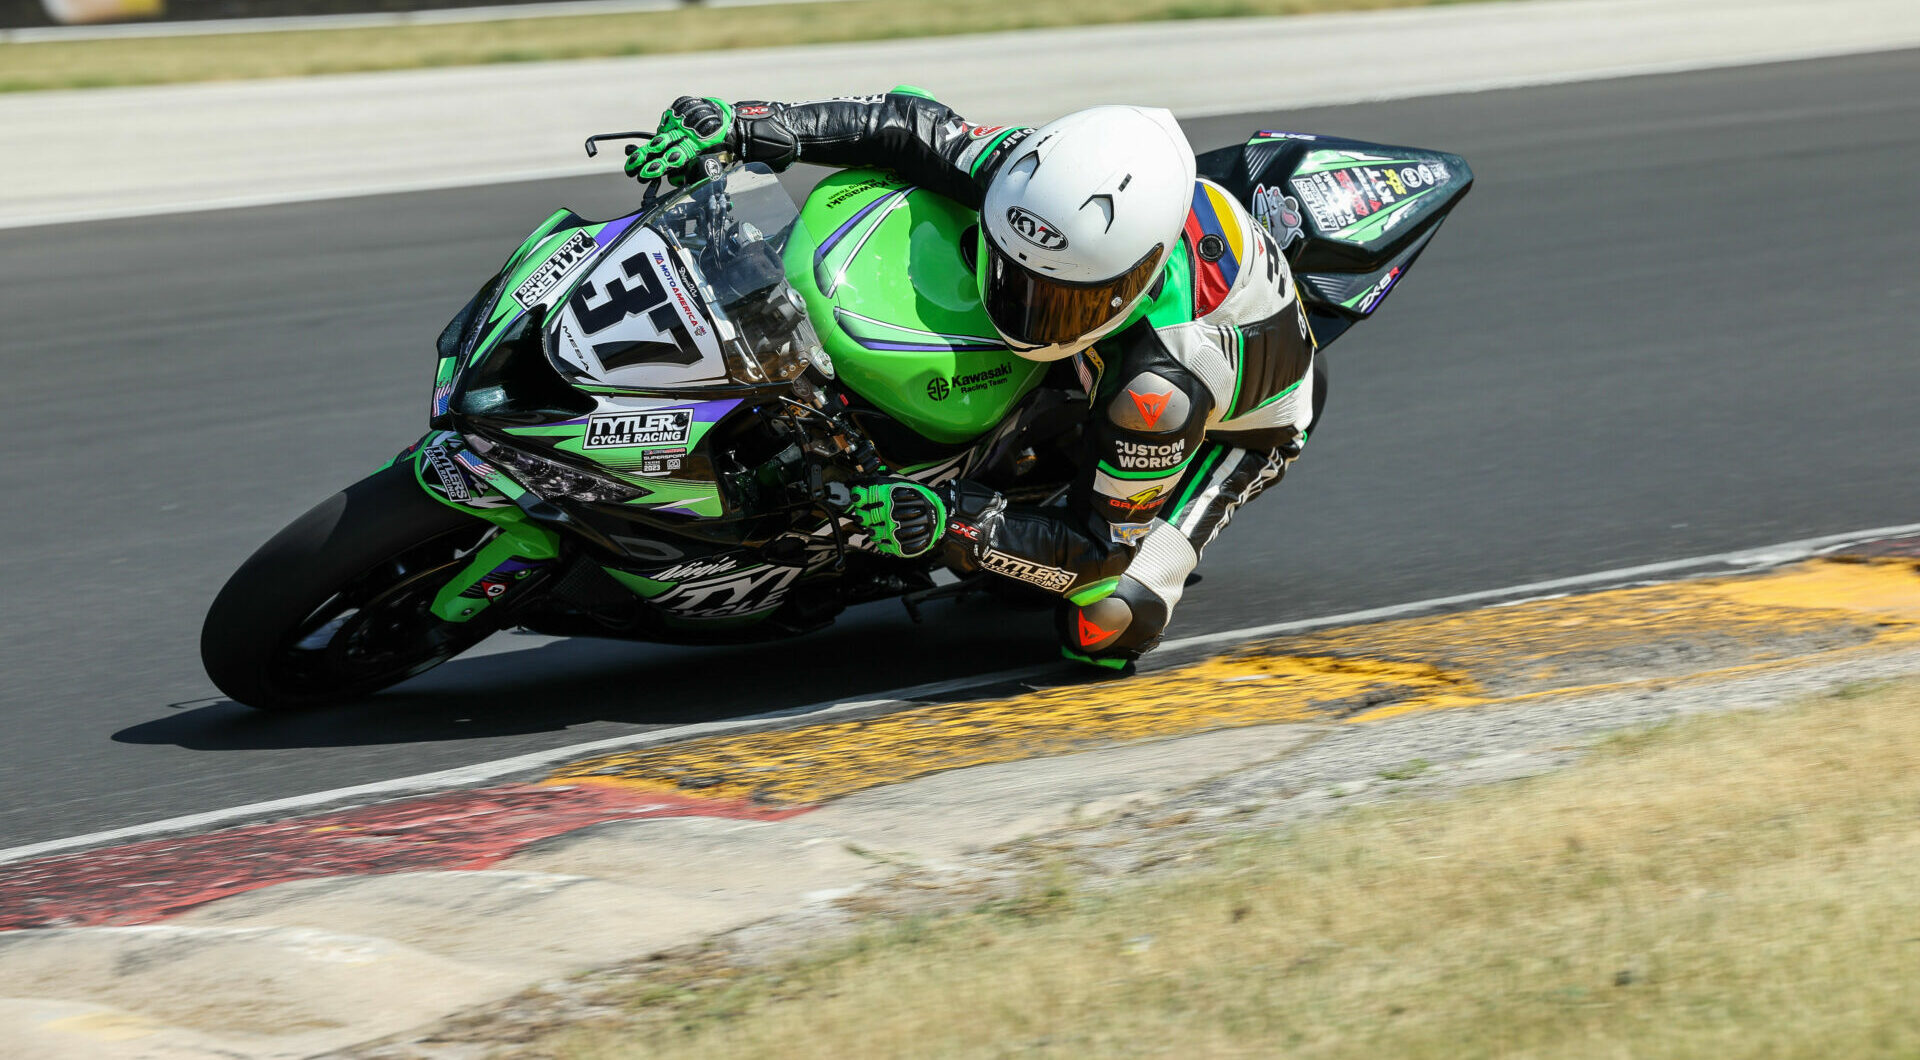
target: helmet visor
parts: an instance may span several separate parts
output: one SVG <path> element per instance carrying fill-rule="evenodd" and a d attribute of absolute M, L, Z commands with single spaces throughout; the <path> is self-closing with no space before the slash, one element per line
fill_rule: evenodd
<path fill-rule="evenodd" d="M 1165 244 L 1157 245 L 1116 278 L 1088 283 L 1075 283 L 1049 277 L 1026 268 L 982 233 L 986 259 L 983 298 L 986 311 L 1001 334 L 1015 344 L 1037 348 L 1076 341 L 1093 332 L 1123 312 L 1146 289 L 1156 274 Z"/>

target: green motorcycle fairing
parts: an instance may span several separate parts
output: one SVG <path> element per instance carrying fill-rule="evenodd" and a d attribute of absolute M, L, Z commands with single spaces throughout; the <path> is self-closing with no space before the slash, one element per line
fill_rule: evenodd
<path fill-rule="evenodd" d="M 895 420 L 933 441 L 951 444 L 972 441 L 997 426 L 1044 375 L 1046 365 L 1019 357 L 999 339 L 981 304 L 972 269 L 962 255 L 962 237 L 978 222 L 975 211 L 879 170 L 850 169 L 828 176 L 810 195 L 801 212 L 802 224 L 783 252 L 788 279 L 802 295 L 839 381 Z"/>

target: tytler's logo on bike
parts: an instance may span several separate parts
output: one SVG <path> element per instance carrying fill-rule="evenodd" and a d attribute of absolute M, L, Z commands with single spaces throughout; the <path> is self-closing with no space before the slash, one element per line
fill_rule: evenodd
<path fill-rule="evenodd" d="M 457 468 L 452 458 L 441 445 L 433 445 L 424 450 L 429 465 L 439 483 L 442 493 L 451 501 L 467 501 L 472 495 L 466 479 Z"/>
<path fill-rule="evenodd" d="M 693 414 L 691 409 L 667 409 L 622 413 L 607 413 L 591 415 L 582 445 L 587 450 L 662 445 L 684 445 L 690 437 Z"/>
<path fill-rule="evenodd" d="M 597 244 L 589 233 L 582 230 L 575 232 L 565 241 L 514 290 L 513 297 L 523 307 L 532 308 L 559 286 L 589 259 Z"/>
<path fill-rule="evenodd" d="M 1016 234 L 1039 248 L 1050 251 L 1066 249 L 1068 239 L 1051 223 L 1021 207 L 1015 206 L 1007 209 L 1006 219 Z"/>

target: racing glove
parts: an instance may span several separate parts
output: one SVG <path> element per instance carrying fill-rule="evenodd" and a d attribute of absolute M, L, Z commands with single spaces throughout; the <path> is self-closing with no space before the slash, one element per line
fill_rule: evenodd
<path fill-rule="evenodd" d="M 654 137 L 642 145 L 628 145 L 624 170 L 627 175 L 641 181 L 652 181 L 666 176 L 673 184 L 680 184 L 685 173 L 702 155 L 726 146 L 734 129 L 734 107 L 714 97 L 682 97 L 677 99 L 662 115 Z"/>
<path fill-rule="evenodd" d="M 946 526 L 946 506 L 934 490 L 905 479 L 888 479 L 851 487 L 852 498 L 845 511 L 866 530 L 874 551 L 886 556 L 909 559 L 925 555 L 940 541 Z"/>

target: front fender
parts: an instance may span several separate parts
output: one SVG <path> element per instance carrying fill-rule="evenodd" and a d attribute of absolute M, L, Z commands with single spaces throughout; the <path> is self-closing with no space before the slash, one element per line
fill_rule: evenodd
<path fill-rule="evenodd" d="M 559 534 L 529 518 L 519 502 L 527 491 L 466 448 L 456 432 L 431 431 L 393 460 L 409 463 L 421 490 L 439 502 L 496 525 L 501 531 L 485 543 L 436 595 L 430 610 L 445 621 L 466 622 L 513 591 L 521 582 L 559 557 Z"/>

